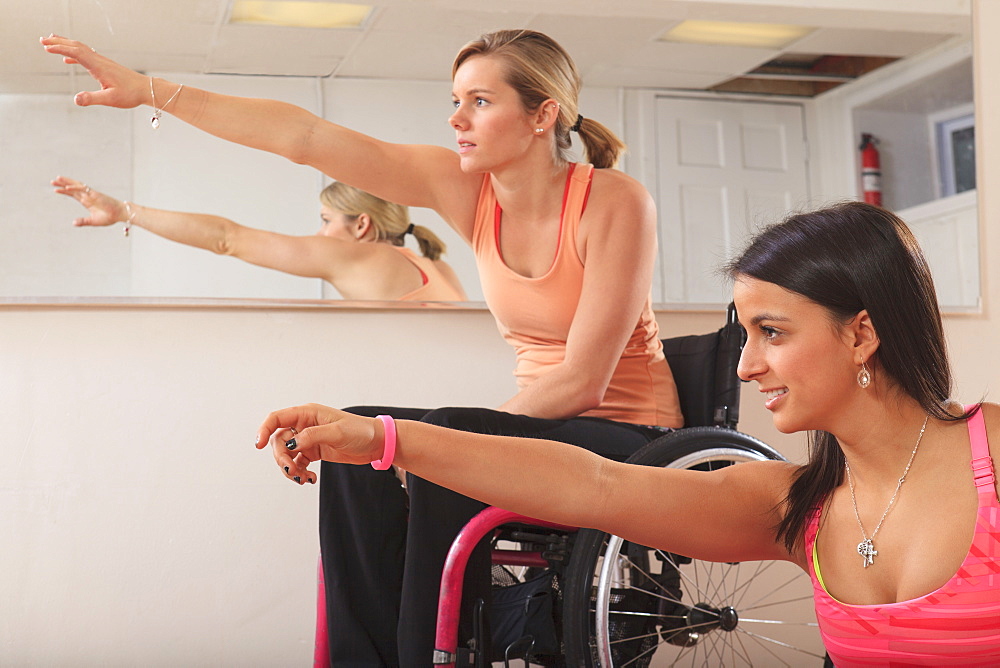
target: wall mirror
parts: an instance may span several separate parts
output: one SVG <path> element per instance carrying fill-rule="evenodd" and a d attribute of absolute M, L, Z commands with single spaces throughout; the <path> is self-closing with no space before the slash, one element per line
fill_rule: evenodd
<path fill-rule="evenodd" d="M 715 306 L 722 298 L 706 276 L 739 245 L 751 224 L 775 218 L 784 210 L 859 195 L 857 131 L 893 97 L 922 99 L 916 80 L 937 81 L 922 63 L 969 46 L 969 4 L 905 0 L 739 0 L 733 1 L 637 0 L 628 4 L 561 0 L 542 7 L 527 0 L 417 3 L 389 0 L 356 8 L 357 25 L 337 27 L 267 26 L 244 14 L 235 0 L 177 0 L 169 4 L 123 0 L 0 0 L 5 57 L 0 62 L 0 223 L 7 253 L 0 274 L 0 303 L 133 303 L 265 300 L 295 306 L 333 303 L 340 295 L 320 281 L 287 276 L 168 242 L 140 230 L 125 239 L 121 227 L 79 230 L 70 226 L 78 205 L 51 193 L 48 181 L 60 174 L 77 178 L 111 194 L 155 207 L 214 213 L 248 225 L 304 236 L 317 230 L 323 175 L 279 158 L 215 139 L 166 116 L 158 130 L 150 128 L 148 107 L 132 111 L 73 107 L 72 94 L 95 86 L 90 77 L 43 52 L 36 39 L 50 31 L 78 38 L 135 69 L 213 91 L 287 100 L 334 121 L 389 141 L 455 145 L 450 127 L 450 60 L 466 40 L 491 29 L 525 26 L 551 34 L 574 56 L 585 82 L 581 111 L 618 131 L 632 147 L 622 167 L 647 185 L 660 206 L 660 260 L 653 300 L 670 309 Z M 969 160 L 962 141 L 970 130 L 968 108 L 957 104 L 932 110 L 952 157 L 927 153 L 927 174 Z M 414 209 L 414 220 L 439 232 L 472 301 L 454 306 L 483 308 L 471 251 L 433 212 Z M 706 107 L 721 119 L 739 104 L 757 115 L 734 117 L 732 132 L 704 122 Z M 978 300 L 978 269 L 973 277 L 944 277 L 965 282 L 954 299 L 967 305 Z M 961 252 L 976 254 L 976 222 L 962 225 Z M 769 187 L 778 171 L 794 177 L 788 190 Z M 898 151 L 908 140 L 900 137 L 883 145 Z M 713 165 L 741 166 L 720 177 Z M 968 170 L 957 172 L 958 187 L 966 187 Z M 778 129 L 773 116 L 787 112 Z"/>

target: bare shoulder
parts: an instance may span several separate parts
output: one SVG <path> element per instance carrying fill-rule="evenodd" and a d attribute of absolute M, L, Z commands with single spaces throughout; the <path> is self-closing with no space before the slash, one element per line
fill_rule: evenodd
<path fill-rule="evenodd" d="M 623 201 L 633 200 L 638 203 L 646 204 L 652 202 L 652 198 L 649 192 L 639 181 L 618 169 L 617 168 L 593 169 L 591 197 L 599 197 L 601 202 L 606 200 Z"/>
<path fill-rule="evenodd" d="M 984 402 L 982 405 L 983 414 L 988 428 L 991 426 L 1000 428 L 1000 405 L 993 403 Z"/>
<path fill-rule="evenodd" d="M 651 231 L 656 227 L 656 210 L 654 200 L 646 188 L 634 178 L 616 169 L 595 169 L 593 173 L 592 184 L 587 207 L 587 213 L 597 214 L 600 218 L 614 216 L 616 225 L 623 224 L 648 227 Z"/>
<path fill-rule="evenodd" d="M 983 416 L 987 431 L 987 436 L 994 452 L 1000 452 L 1000 405 L 993 403 L 983 403 L 982 408 Z"/>

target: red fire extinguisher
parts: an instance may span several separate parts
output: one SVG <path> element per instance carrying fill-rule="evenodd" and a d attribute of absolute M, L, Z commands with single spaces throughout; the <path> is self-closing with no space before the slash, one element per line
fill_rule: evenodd
<path fill-rule="evenodd" d="M 861 176 L 863 196 L 866 203 L 882 206 L 880 156 L 875 146 L 878 140 L 868 133 L 862 133 L 861 154 Z"/>

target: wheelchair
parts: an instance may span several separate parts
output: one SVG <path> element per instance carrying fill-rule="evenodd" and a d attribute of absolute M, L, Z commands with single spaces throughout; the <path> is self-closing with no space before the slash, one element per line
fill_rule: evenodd
<path fill-rule="evenodd" d="M 575 668 L 674 665 L 821 665 L 824 659 L 813 614 L 811 582 L 796 566 L 782 562 L 717 563 L 700 561 L 634 544 L 600 531 L 557 525 L 490 507 L 472 519 L 454 540 L 441 579 L 434 665 L 486 667 L 497 661 L 523 660 L 523 664 Z M 632 464 L 685 469 L 711 470 L 746 461 L 783 460 L 783 456 L 759 440 L 738 431 L 740 383 L 735 371 L 746 335 L 730 303 L 725 324 L 718 332 L 664 339 L 664 350 L 675 380 L 688 426 L 653 440 L 627 460 Z M 493 540 L 494 604 L 489 610 L 481 600 L 472 612 L 475 635 L 464 648 L 457 644 L 459 615 L 471 612 L 459 610 L 465 564 L 473 548 L 485 537 Z M 513 599 L 514 621 L 493 619 L 499 598 Z M 520 549 L 500 549 L 510 542 Z"/>

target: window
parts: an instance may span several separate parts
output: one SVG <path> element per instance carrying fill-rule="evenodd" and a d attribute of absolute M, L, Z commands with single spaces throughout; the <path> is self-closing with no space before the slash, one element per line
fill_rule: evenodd
<path fill-rule="evenodd" d="M 935 144 L 938 162 L 937 168 L 940 197 L 945 197 L 976 189 L 975 148 L 975 129 L 974 114 L 966 106 L 937 114 L 932 120 Z"/>

